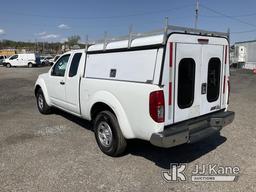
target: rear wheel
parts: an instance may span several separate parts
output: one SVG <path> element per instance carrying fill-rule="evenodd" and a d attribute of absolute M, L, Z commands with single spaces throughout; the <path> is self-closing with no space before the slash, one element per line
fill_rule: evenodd
<path fill-rule="evenodd" d="M 32 68 L 33 66 L 33 64 L 32 63 L 28 63 L 28 68 Z"/>
<path fill-rule="evenodd" d="M 42 89 L 39 89 L 36 94 L 37 101 L 37 105 L 39 112 L 43 114 L 47 114 L 51 113 L 51 107 L 49 106 L 48 105 L 45 100 L 44 93 L 43 95 Z"/>
<path fill-rule="evenodd" d="M 7 63 L 6 66 L 7 68 L 11 68 L 11 64 L 9 63 Z"/>
<path fill-rule="evenodd" d="M 110 156 L 118 156 L 122 154 L 125 150 L 127 145 L 126 140 L 122 134 L 122 133 L 119 126 L 118 121 L 114 114 L 109 111 L 102 111 L 95 117 L 93 128 L 94 126 L 95 137 L 98 145 L 102 152 Z"/>

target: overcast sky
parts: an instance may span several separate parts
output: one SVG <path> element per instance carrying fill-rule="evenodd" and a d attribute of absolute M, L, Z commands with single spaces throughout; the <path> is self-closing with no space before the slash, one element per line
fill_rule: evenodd
<path fill-rule="evenodd" d="M 6 39 L 28 41 L 64 41 L 68 36 L 76 34 L 81 36 L 83 41 L 87 35 L 93 40 L 103 37 L 104 31 L 107 31 L 109 35 L 114 36 L 127 34 L 129 25 L 133 24 L 134 30 L 140 32 L 157 29 L 162 27 L 164 17 L 168 16 L 170 24 L 190 27 L 194 27 L 195 4 L 196 0 L 105 0 L 93 0 L 89 1 L 83 0 L 61 1 L 45 0 L 14 0 L 8 1 L 6 0 L 1 2 L 0 21 L 0 39 Z M 231 42 L 256 39 L 256 0 L 200 0 L 200 5 L 198 27 L 204 29 L 219 31 L 225 31 L 229 28 L 231 29 Z"/>

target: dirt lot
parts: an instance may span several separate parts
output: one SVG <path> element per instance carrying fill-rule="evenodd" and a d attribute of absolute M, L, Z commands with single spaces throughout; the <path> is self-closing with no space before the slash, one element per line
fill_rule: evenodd
<path fill-rule="evenodd" d="M 117 158 L 112 158 L 105 155 L 99 150 L 95 141 L 93 132 L 90 130 L 91 126 L 88 122 L 59 111 L 54 114 L 45 116 L 40 114 L 37 110 L 33 93 L 33 86 L 38 74 L 45 72 L 50 68 L 15 68 L 7 69 L 0 66 L 0 191 L 45 191 L 49 192 L 62 191 L 179 191 L 256 191 L 256 128 L 255 124 L 256 106 L 256 76 L 246 71 L 232 71 L 231 83 L 232 90 L 230 110 L 236 111 L 236 117 L 234 123 L 222 129 L 221 136 L 215 136 L 196 144 L 179 146 L 171 149 L 160 149 L 142 141 L 131 141 L 125 156 Z M 238 181 L 229 183 L 221 182 L 176 182 L 168 183 L 163 180 L 161 176 L 162 171 L 169 168 L 170 163 L 182 163 L 188 164 L 188 172 L 193 170 L 196 164 L 218 164 L 224 166 L 239 166 L 241 170 Z"/>

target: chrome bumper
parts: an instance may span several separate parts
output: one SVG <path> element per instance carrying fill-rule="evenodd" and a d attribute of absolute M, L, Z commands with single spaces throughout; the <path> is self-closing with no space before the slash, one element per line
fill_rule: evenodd
<path fill-rule="evenodd" d="M 193 143 L 199 141 L 212 135 L 219 132 L 223 127 L 231 123 L 234 119 L 235 113 L 231 111 L 225 111 L 227 112 L 220 111 L 222 112 L 218 112 L 200 117 L 196 118 L 183 122 L 173 125 L 165 127 L 164 131 L 157 133 L 152 134 L 150 139 L 150 143 L 156 146 L 167 148 L 175 146 L 186 143 Z"/>

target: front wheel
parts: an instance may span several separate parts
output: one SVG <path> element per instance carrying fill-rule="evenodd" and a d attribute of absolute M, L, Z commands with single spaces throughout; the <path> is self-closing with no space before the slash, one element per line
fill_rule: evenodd
<path fill-rule="evenodd" d="M 33 66 L 33 64 L 32 63 L 28 63 L 28 68 L 32 68 Z"/>
<path fill-rule="evenodd" d="M 50 105 L 49 107 L 47 103 L 46 103 L 44 95 L 41 89 L 40 88 L 37 92 L 36 96 L 37 100 L 37 105 L 39 112 L 43 114 L 47 114 L 51 113 L 51 110 Z"/>
<path fill-rule="evenodd" d="M 93 124 L 95 136 L 98 145 L 102 152 L 110 156 L 118 156 L 122 154 L 125 150 L 127 145 L 126 140 L 122 134 L 122 133 L 119 126 L 118 121 L 115 115 L 109 111 L 101 111 L 96 117 L 94 121 L 94 126 Z"/>
<path fill-rule="evenodd" d="M 11 64 L 9 63 L 7 63 L 6 66 L 7 68 L 11 68 Z"/>

